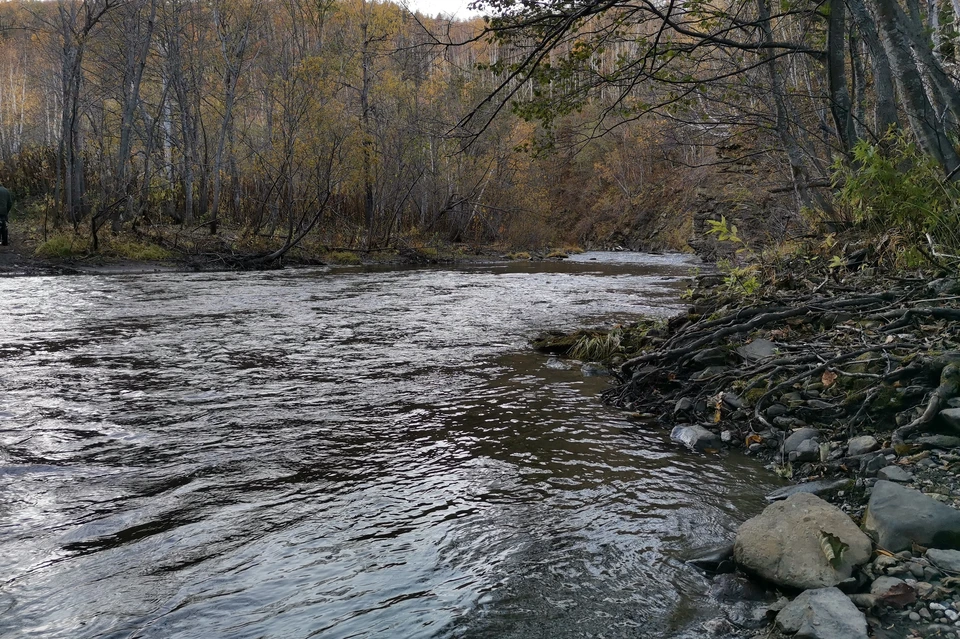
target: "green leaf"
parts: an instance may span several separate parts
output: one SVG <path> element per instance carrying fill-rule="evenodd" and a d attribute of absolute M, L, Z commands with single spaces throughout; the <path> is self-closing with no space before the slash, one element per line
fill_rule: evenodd
<path fill-rule="evenodd" d="M 849 547 L 849 545 L 840 540 L 836 535 L 821 530 L 819 535 L 820 545 L 825 557 L 832 566 L 837 569 L 841 566 L 843 559 L 843 554 Z"/>

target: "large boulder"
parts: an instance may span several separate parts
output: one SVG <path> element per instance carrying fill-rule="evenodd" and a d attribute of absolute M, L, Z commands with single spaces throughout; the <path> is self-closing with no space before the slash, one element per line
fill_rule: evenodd
<path fill-rule="evenodd" d="M 892 552 L 897 552 L 910 549 L 914 543 L 927 547 L 960 549 L 960 511 L 939 502 L 916 490 L 888 481 L 880 480 L 874 486 L 863 521 L 863 528 L 877 543 L 880 547 Z"/>
<path fill-rule="evenodd" d="M 776 624 L 783 633 L 793 635 L 799 639 L 868 639 L 867 621 L 863 613 L 836 587 L 804 591 L 777 614 Z"/>
<path fill-rule="evenodd" d="M 931 548 L 926 551 L 926 557 L 936 566 L 942 570 L 951 573 L 960 573 L 960 551 L 954 550 L 937 549 Z"/>
<path fill-rule="evenodd" d="M 800 493 L 770 505 L 759 515 L 742 524 L 737 534 L 734 546 L 734 557 L 737 563 L 749 571 L 778 585 L 798 589 L 822 588 L 836 585 L 850 577 L 854 567 L 865 563 L 871 558 L 872 542 L 843 511 L 811 494 Z M 848 546 L 836 567 L 827 559 L 821 542 L 826 534 L 834 536 Z"/>

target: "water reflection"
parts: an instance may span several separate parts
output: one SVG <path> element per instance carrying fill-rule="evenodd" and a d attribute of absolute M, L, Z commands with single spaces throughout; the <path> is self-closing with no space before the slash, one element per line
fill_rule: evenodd
<path fill-rule="evenodd" d="M 695 621 L 712 613 L 705 582 L 678 559 L 686 549 L 726 537 L 739 520 L 758 509 L 766 478 L 743 460 L 691 456 L 674 449 L 658 431 L 592 401 L 606 381 L 546 367 L 544 359 L 526 350 L 526 340 L 541 328 L 563 328 L 635 314 L 668 314 L 688 265 L 674 256 L 624 262 L 601 254 L 557 264 L 480 265 L 461 269 L 343 269 L 251 274 L 165 274 L 131 277 L 22 278 L 0 282 L 9 310 L 0 316 L 0 374 L 7 389 L 0 402 L 0 586 L 0 635 L 16 637 L 639 637 L 695 636 Z"/>

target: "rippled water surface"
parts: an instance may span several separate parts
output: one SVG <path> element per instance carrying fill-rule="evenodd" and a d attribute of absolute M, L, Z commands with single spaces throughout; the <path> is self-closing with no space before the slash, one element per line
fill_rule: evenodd
<path fill-rule="evenodd" d="M 527 350 L 527 340 L 542 328 L 571 328 L 635 316 L 672 314 L 687 265 L 678 257 L 588 254 L 560 264 L 481 265 L 455 269 L 324 269 L 268 273 L 0 279 L 0 637 L 479 637 L 697 637 L 699 621 L 714 615 L 704 579 L 681 561 L 690 548 L 725 540 L 739 522 L 759 510 L 769 479 L 746 459 L 691 455 L 671 445 L 663 432 L 602 406 L 594 397 L 609 382 L 546 367 L 546 359 Z"/>

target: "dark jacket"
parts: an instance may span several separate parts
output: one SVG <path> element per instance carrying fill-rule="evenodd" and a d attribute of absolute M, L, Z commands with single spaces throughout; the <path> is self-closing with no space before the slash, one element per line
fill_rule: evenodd
<path fill-rule="evenodd" d="M 6 221 L 9 213 L 13 205 L 13 197 L 9 190 L 3 187 L 0 187 L 0 220 Z"/>

